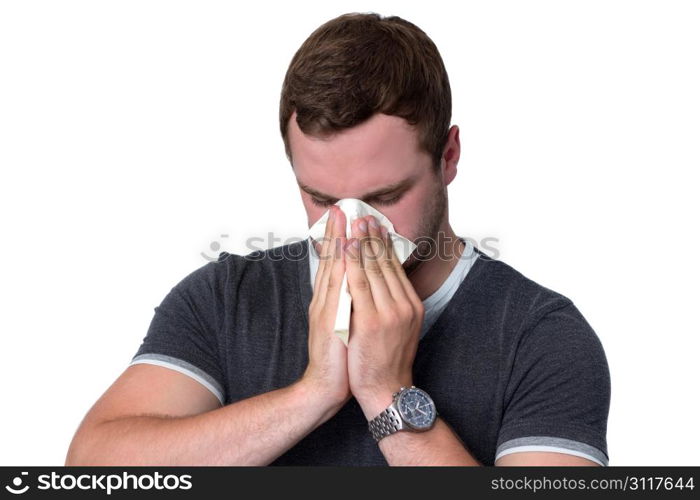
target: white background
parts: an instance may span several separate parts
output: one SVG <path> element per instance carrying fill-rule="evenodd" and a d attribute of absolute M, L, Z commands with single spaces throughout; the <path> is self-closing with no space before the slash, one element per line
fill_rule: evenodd
<path fill-rule="evenodd" d="M 605 348 L 611 370 L 612 399 L 608 428 L 609 465 L 696 465 L 698 448 L 698 293 L 700 240 L 697 227 L 700 120 L 700 14 L 697 1 L 660 1 L 290 2 L 273 7 L 268 2 L 123 1 L 2 2 L 0 8 L 0 329 L 2 335 L 0 465 L 61 465 L 78 423 L 100 395 L 122 373 L 144 337 L 155 307 L 180 279 L 205 263 L 213 241 L 229 252 L 248 253 L 244 240 L 252 236 L 305 237 L 306 218 L 277 126 L 279 94 L 287 64 L 300 44 L 322 22 L 348 11 L 370 11 L 398 15 L 418 25 L 435 41 L 447 66 L 453 93 L 453 123 L 460 126 L 462 146 L 459 174 L 449 189 L 451 224 L 459 236 L 497 239 L 498 257 L 532 279 L 571 298 L 596 331 Z"/>

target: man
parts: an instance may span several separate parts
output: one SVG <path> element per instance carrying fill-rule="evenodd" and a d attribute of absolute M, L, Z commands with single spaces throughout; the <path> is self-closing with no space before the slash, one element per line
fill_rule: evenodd
<path fill-rule="evenodd" d="M 77 430 L 66 459 L 66 465 L 225 464 L 266 465 L 608 465 L 606 432 L 611 381 L 605 354 L 598 337 L 570 299 L 530 280 L 506 264 L 489 257 L 453 232 L 448 221 L 447 185 L 455 178 L 460 153 L 459 128 L 450 125 L 451 97 L 447 74 L 435 45 L 418 27 L 397 17 L 383 18 L 375 14 L 348 14 L 329 21 L 312 33 L 292 59 L 282 87 L 279 124 L 310 226 L 330 209 L 330 218 L 323 241 L 307 240 L 243 256 L 223 253 L 179 282 L 158 306 L 144 341 L 126 370 L 94 405 Z M 415 254 L 400 264 L 385 232 L 368 217 L 354 221 L 351 234 L 345 235 L 345 215 L 334 203 L 345 198 L 357 198 L 373 206 L 391 220 L 397 233 L 417 243 Z M 352 299 L 350 338 L 347 347 L 332 331 L 344 273 Z M 401 411 L 390 410 L 396 394 Z"/>

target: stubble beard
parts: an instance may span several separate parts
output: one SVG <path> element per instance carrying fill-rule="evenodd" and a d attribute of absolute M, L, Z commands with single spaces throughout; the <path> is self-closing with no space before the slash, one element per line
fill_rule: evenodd
<path fill-rule="evenodd" d="M 411 254 L 402 265 L 407 276 L 411 276 L 418 268 L 429 260 L 429 255 L 438 256 L 437 248 L 438 242 L 438 234 L 444 218 L 447 206 L 447 198 L 444 186 L 440 182 L 436 182 L 437 188 L 433 196 L 429 197 L 432 201 L 429 205 L 420 220 L 418 231 L 418 236 L 416 240 L 420 239 L 415 250 Z"/>

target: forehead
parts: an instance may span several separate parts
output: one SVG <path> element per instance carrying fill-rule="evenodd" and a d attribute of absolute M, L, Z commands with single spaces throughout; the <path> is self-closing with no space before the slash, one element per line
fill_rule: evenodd
<path fill-rule="evenodd" d="M 392 183 L 410 175 L 423 166 L 429 157 L 420 149 L 418 131 L 402 118 L 383 114 L 376 114 L 358 126 L 343 130 L 326 138 L 319 138 L 304 134 L 298 127 L 294 113 L 288 127 L 288 136 L 294 170 L 298 180 L 303 183 L 327 192 L 367 190 L 368 185 L 382 185 Z"/>

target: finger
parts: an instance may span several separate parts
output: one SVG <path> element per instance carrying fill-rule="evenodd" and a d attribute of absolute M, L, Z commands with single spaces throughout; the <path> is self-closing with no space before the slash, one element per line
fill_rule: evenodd
<path fill-rule="evenodd" d="M 345 262 L 343 249 L 346 243 L 346 238 L 343 236 L 336 236 L 334 239 L 334 250 L 332 253 L 332 261 L 329 265 L 330 270 L 325 290 L 323 306 L 327 312 L 331 313 L 334 321 L 337 313 L 341 285 L 345 272 Z"/>
<path fill-rule="evenodd" d="M 314 297 L 317 298 L 321 287 L 321 280 L 323 276 L 323 268 L 325 267 L 327 259 L 320 258 L 327 253 L 328 242 L 330 239 L 331 226 L 330 222 L 333 217 L 333 211 L 331 210 L 328 215 L 328 221 L 326 221 L 326 229 L 320 244 L 320 251 L 316 246 L 320 243 L 312 238 L 314 248 L 319 257 L 318 262 L 318 267 L 316 270 L 316 279 L 314 279 Z"/>
<path fill-rule="evenodd" d="M 348 243 L 345 249 L 345 260 L 348 286 L 348 290 L 352 298 L 353 311 L 360 314 L 371 314 L 376 313 L 376 307 L 372 295 L 369 282 L 362 267 L 361 258 L 361 253 L 358 239 L 354 236 L 348 239 Z M 355 234 L 354 227 L 358 221 L 354 221 L 351 230 Z"/>
<path fill-rule="evenodd" d="M 375 257 L 376 267 L 382 274 L 385 283 L 390 295 L 394 301 L 408 302 L 409 300 L 395 268 L 388 254 L 391 248 L 387 246 L 387 239 L 384 234 L 380 229 L 384 229 L 373 216 L 369 216 L 368 232 L 371 239 L 372 247 Z"/>
<path fill-rule="evenodd" d="M 422 304 L 422 301 L 416 292 L 412 283 L 409 279 L 395 250 L 391 236 L 386 228 L 382 226 L 380 229 L 385 243 L 385 247 L 387 251 L 387 257 L 393 268 L 395 275 L 402 286 L 404 294 L 416 305 Z"/>
<path fill-rule="evenodd" d="M 345 217 L 343 212 L 336 206 L 332 205 L 329 212 L 334 216 L 327 223 L 325 240 L 325 253 L 321 258 L 324 263 L 323 271 L 316 271 L 321 272 L 321 276 L 319 284 L 319 295 L 318 299 L 323 303 L 325 302 L 329 279 L 334 266 L 334 262 L 339 258 L 342 258 L 342 247 L 339 247 L 339 242 L 337 238 L 340 236 L 345 237 Z"/>
<path fill-rule="evenodd" d="M 370 286 L 371 293 L 378 311 L 386 307 L 393 307 L 394 300 L 389 289 L 382 270 L 379 266 L 380 250 L 380 243 L 377 236 L 372 236 L 371 231 L 373 229 L 368 227 L 368 222 L 369 216 L 358 219 L 357 229 L 360 241 L 360 247 L 362 258 L 363 268 Z"/>

